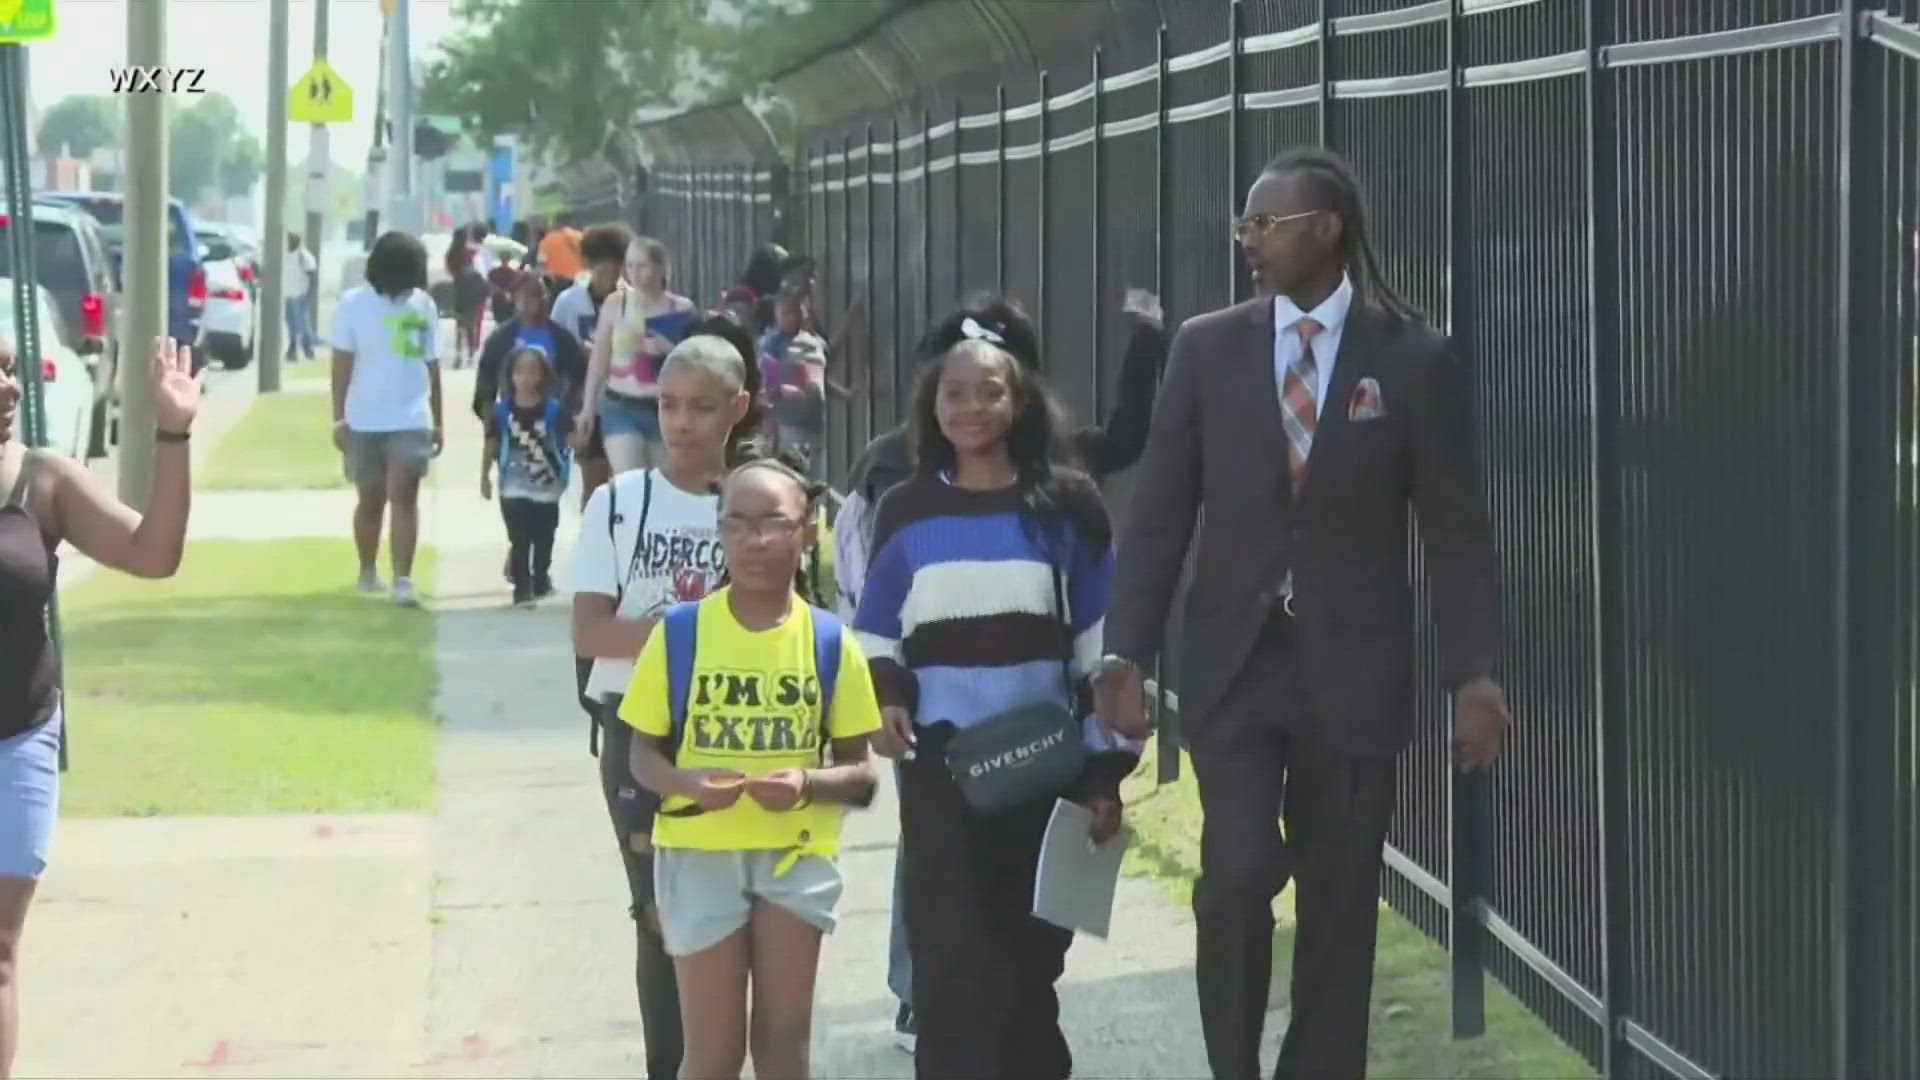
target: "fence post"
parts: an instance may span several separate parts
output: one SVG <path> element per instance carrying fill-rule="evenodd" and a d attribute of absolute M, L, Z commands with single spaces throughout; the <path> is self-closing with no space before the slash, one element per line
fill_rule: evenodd
<path fill-rule="evenodd" d="M 1170 157 L 1167 144 L 1168 118 L 1168 27 L 1162 22 L 1156 29 L 1155 120 L 1154 251 L 1154 272 L 1155 294 L 1166 306 L 1166 289 L 1169 277 L 1169 223 Z M 1164 785 L 1179 780 L 1181 763 L 1178 709 L 1174 708 L 1167 682 L 1171 668 L 1166 658 L 1170 650 L 1164 643 L 1155 664 L 1156 758 L 1156 783 Z"/>
<path fill-rule="evenodd" d="M 1621 1024 L 1632 1006 L 1629 939 L 1630 865 L 1627 849 L 1626 733 L 1621 714 L 1626 682 L 1620 654 L 1624 620 L 1621 586 L 1622 480 L 1618 447 L 1620 408 L 1616 311 L 1618 306 L 1617 170 L 1613 87 L 1602 66 L 1607 30 L 1613 23 L 1613 0 L 1585 0 L 1588 265 L 1589 387 L 1594 417 L 1590 434 L 1590 482 L 1594 495 L 1592 536 L 1595 607 L 1595 708 L 1600 784 L 1595 816 L 1602 853 L 1602 995 L 1603 1012 L 1602 1073 L 1611 1080 L 1627 1075 L 1631 1060 Z"/>
<path fill-rule="evenodd" d="M 964 275 L 964 217 L 962 151 L 962 104 L 957 94 L 953 104 L 953 166 L 953 229 L 954 259 L 953 296 L 948 299 L 957 301 L 966 290 Z"/>
<path fill-rule="evenodd" d="M 900 315 L 903 297 L 899 234 L 901 167 L 899 148 L 901 129 L 900 119 L 897 114 L 892 117 L 890 129 L 893 152 L 890 156 L 890 241 L 891 259 L 890 286 L 892 296 L 891 309 L 894 326 L 890 332 L 890 351 L 891 382 L 894 404 L 892 408 L 897 411 L 900 399 L 899 386 L 899 332 L 902 322 Z M 870 246 L 874 241 L 870 225 L 869 240 Z"/>
<path fill-rule="evenodd" d="M 1091 126 L 1093 137 L 1091 152 L 1091 207 L 1092 221 L 1090 251 L 1092 275 L 1092 401 L 1095 418 L 1104 415 L 1102 361 L 1105 355 L 1105 328 L 1106 278 L 1102 241 L 1105 221 L 1104 168 L 1105 147 L 1102 129 L 1105 110 L 1103 81 L 1104 75 L 1103 53 L 1100 45 L 1094 45 L 1091 58 L 1092 69 Z"/>
<path fill-rule="evenodd" d="M 1464 774 L 1455 771 L 1451 778 L 1449 925 L 1451 1022 L 1454 1039 L 1477 1037 L 1485 1032 L 1485 991 L 1486 933 L 1482 917 L 1487 847 L 1486 782 L 1484 771 Z M 1448 276 L 1447 330 L 1459 355 L 1472 358 L 1472 343 L 1463 331 L 1469 228 L 1463 184 L 1468 157 L 1460 72 L 1462 65 L 1462 0 L 1451 0 L 1446 27 L 1448 82 L 1445 102 L 1448 139 L 1446 183 L 1446 206 L 1450 269 Z"/>
<path fill-rule="evenodd" d="M 996 220 L 995 227 L 996 249 L 996 289 L 1004 294 L 1006 288 L 1007 238 L 1007 132 L 1005 84 L 996 86 Z"/>
<path fill-rule="evenodd" d="M 843 135 L 841 141 L 842 184 L 841 245 L 841 265 L 842 287 L 840 303 L 843 314 L 848 310 L 853 298 L 853 263 L 851 218 L 852 208 L 852 135 Z M 860 368 L 866 375 L 866 400 L 857 415 L 858 431 L 854 429 L 855 420 L 850 420 L 848 446 L 850 467 L 858 446 L 863 446 L 871 439 L 873 407 L 877 376 L 872 363 L 870 343 L 862 342 L 854 351 L 860 358 Z M 842 328 L 850 334 L 851 327 Z"/>
<path fill-rule="evenodd" d="M 1242 41 L 1244 37 L 1245 13 L 1243 0 L 1232 0 L 1229 10 L 1227 73 L 1229 104 L 1227 115 L 1228 167 L 1226 207 L 1235 214 L 1244 194 L 1240 187 L 1244 166 L 1242 142 Z M 1228 264 L 1229 299 L 1236 303 L 1245 298 L 1248 275 L 1242 271 L 1242 256 L 1239 244 L 1223 244 Z"/>
<path fill-rule="evenodd" d="M 1323 147 L 1331 145 L 1330 118 L 1333 83 L 1331 68 L 1333 39 L 1332 19 L 1335 0 L 1318 0 L 1318 39 L 1316 47 L 1319 85 L 1319 94 L 1316 109 L 1317 142 Z"/>
<path fill-rule="evenodd" d="M 930 110 L 923 105 L 920 116 L 922 137 L 920 182 L 922 189 L 920 230 L 921 254 L 919 261 L 922 287 L 921 305 L 917 325 L 923 327 L 932 324 L 932 303 L 931 200 L 933 138 L 931 130 Z M 896 386 L 900 367 L 900 357 L 904 349 L 895 349 Z M 896 307 L 896 326 L 903 322 Z M 910 331 L 917 323 L 907 322 L 904 326 Z M 899 156 L 899 145 L 896 137 L 895 156 Z"/>
<path fill-rule="evenodd" d="M 865 291 L 868 295 L 867 302 L 861 305 L 861 316 L 863 321 L 862 344 L 871 365 L 875 350 L 873 303 L 871 294 L 875 292 L 874 257 L 877 233 L 875 222 L 875 173 L 873 122 L 868 120 L 864 125 L 865 148 L 864 169 L 866 174 L 865 203 L 867 237 L 863 246 L 865 270 Z M 894 182 L 891 195 L 894 210 L 892 231 L 897 233 L 898 168 L 897 155 L 893 156 Z M 889 406 L 888 416 L 890 424 L 896 420 L 898 395 L 897 387 L 889 387 L 895 399 Z M 892 122 L 897 137 L 898 122 L 897 118 Z M 897 241 L 893 246 L 896 260 L 898 247 Z"/>
<path fill-rule="evenodd" d="M 1038 256 L 1036 272 L 1036 306 L 1043 356 L 1052 352 L 1047 346 L 1052 321 L 1049 317 L 1047 267 L 1048 243 L 1048 212 L 1050 177 L 1048 145 L 1051 125 L 1048 98 L 1050 86 L 1049 72 L 1043 69 L 1038 75 L 1038 120 L 1037 191 L 1036 236 Z"/>

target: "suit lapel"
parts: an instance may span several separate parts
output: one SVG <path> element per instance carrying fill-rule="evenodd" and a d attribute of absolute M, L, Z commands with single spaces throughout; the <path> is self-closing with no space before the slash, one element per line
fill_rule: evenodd
<path fill-rule="evenodd" d="M 1271 462 L 1284 479 L 1288 475 L 1289 447 L 1285 432 L 1277 373 L 1275 369 L 1275 345 L 1272 300 L 1252 302 L 1239 324 L 1242 341 L 1239 351 L 1247 360 L 1235 391 L 1249 417 L 1249 429 L 1258 433 L 1258 442 L 1252 447 L 1262 459 Z"/>

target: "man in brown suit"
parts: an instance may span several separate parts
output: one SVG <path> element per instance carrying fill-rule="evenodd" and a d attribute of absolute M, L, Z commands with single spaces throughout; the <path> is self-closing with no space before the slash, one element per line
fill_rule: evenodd
<path fill-rule="evenodd" d="M 1364 1076 L 1382 847 L 1395 805 L 1395 756 L 1412 738 L 1412 621 L 1407 514 L 1416 511 L 1424 539 L 1447 688 L 1456 695 L 1456 752 L 1463 769 L 1491 763 L 1509 719 L 1501 690 L 1490 678 L 1498 650 L 1499 567 L 1473 465 L 1469 378 L 1445 340 L 1384 285 L 1366 235 L 1360 188 L 1346 162 L 1322 150 L 1299 150 L 1276 159 L 1253 185 L 1234 229 L 1264 297 L 1190 320 L 1179 330 L 1123 532 L 1096 693 L 1101 714 L 1137 736 L 1148 728 L 1142 673 L 1156 656 L 1180 572 L 1193 546 L 1180 684 L 1181 716 L 1205 811 L 1201 875 L 1194 890 L 1199 998 L 1210 1065 L 1218 1080 L 1255 1080 L 1271 967 L 1272 901 L 1290 879 L 1298 882 L 1291 1019 L 1275 1076 L 1349 1079 Z"/>

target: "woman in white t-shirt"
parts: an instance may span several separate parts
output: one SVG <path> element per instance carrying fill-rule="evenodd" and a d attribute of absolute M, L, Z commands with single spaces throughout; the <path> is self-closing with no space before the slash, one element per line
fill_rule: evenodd
<path fill-rule="evenodd" d="M 719 540 L 717 485 L 759 429 L 758 371 L 749 361 L 752 343 L 721 318 L 693 325 L 690 336 L 665 356 L 656 386 L 663 452 L 656 466 L 621 472 L 591 495 L 583 513 L 571 570 L 574 648 L 578 656 L 594 658 L 582 695 L 601 704 L 600 716 L 611 718 L 632 676 L 635 661 L 664 608 L 678 602 L 699 599 L 721 584 L 725 564 Z M 653 804 L 643 799 L 629 767 L 632 728 L 620 720 L 595 721 L 606 745 L 598 747 L 603 787 L 629 881 L 638 941 L 636 973 L 650 1077 L 677 1077 L 682 1053 L 677 986 L 653 906 L 653 877 L 650 841 Z"/>
<path fill-rule="evenodd" d="M 657 240 L 641 237 L 628 246 L 625 274 L 630 288 L 614 292 L 603 302 L 591 345 L 582 416 L 574 428 L 583 442 L 598 417 L 612 473 L 658 464 L 664 452 L 659 407 L 658 368 L 669 351 L 686 336 L 698 313 L 690 299 L 668 291 L 670 264 L 666 247 Z"/>

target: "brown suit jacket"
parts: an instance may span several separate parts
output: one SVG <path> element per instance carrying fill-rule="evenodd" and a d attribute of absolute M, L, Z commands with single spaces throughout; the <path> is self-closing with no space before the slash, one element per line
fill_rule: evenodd
<path fill-rule="evenodd" d="M 1191 545 L 1194 556 L 1180 669 L 1181 725 L 1190 737 L 1206 730 L 1237 673 L 1263 659 L 1251 654 L 1292 570 L 1299 657 L 1315 722 L 1336 749 L 1357 756 L 1395 753 L 1410 741 L 1413 627 L 1408 508 L 1416 510 L 1425 546 L 1445 682 L 1449 688 L 1492 672 L 1499 646 L 1500 570 L 1473 462 L 1470 378 L 1441 333 L 1367 305 L 1356 295 L 1346 321 L 1302 492 L 1293 492 L 1273 362 L 1273 304 L 1264 298 L 1191 319 L 1178 331 L 1117 552 L 1116 590 L 1105 625 L 1106 651 L 1146 666 L 1160 650 L 1171 602 Z M 1385 416 L 1367 421 L 1350 418 L 1351 401 L 1362 378 L 1375 379 Z"/>

